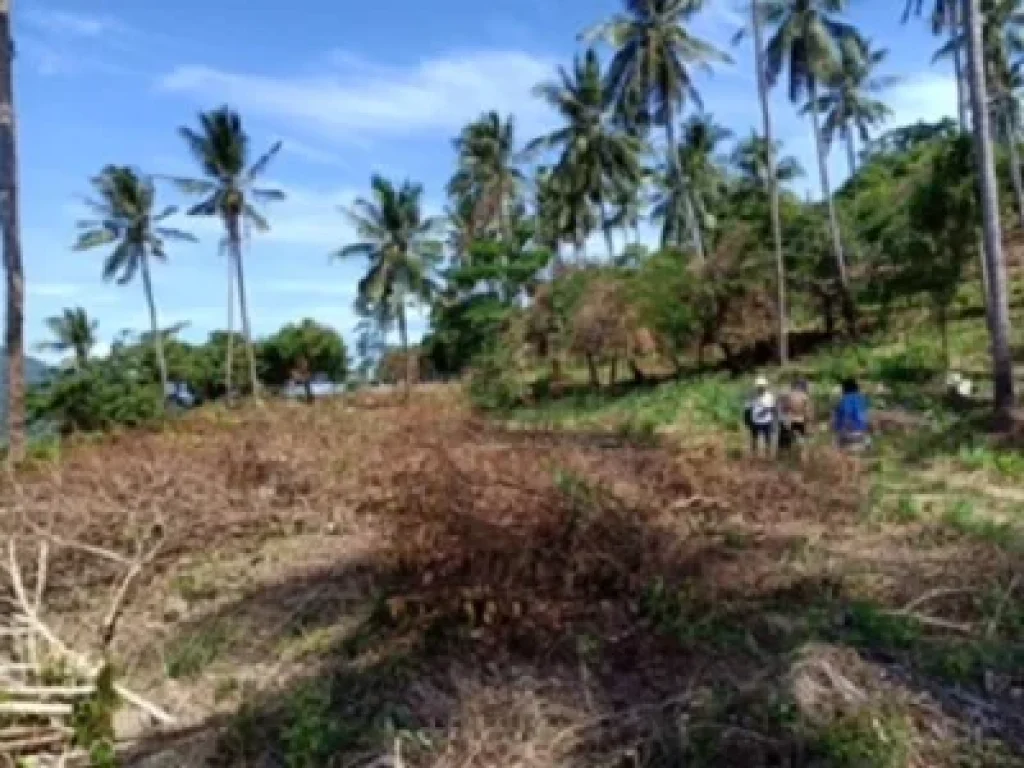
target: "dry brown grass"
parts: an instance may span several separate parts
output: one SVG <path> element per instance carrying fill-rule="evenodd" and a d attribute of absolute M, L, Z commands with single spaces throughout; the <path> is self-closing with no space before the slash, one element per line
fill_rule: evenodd
<path fill-rule="evenodd" d="M 1001 691 L 966 703 L 883 644 L 858 641 L 856 605 L 870 601 L 879 616 L 911 617 L 925 641 L 938 634 L 998 641 L 1014 628 L 1004 619 L 1021 605 L 1014 596 L 991 632 L 992 605 L 980 600 L 1020 576 L 1021 561 L 997 546 L 937 533 L 923 524 L 865 526 L 858 468 L 846 458 L 822 453 L 801 469 L 730 459 L 714 447 L 642 446 L 612 436 L 506 431 L 468 412 L 457 394 L 440 390 L 418 395 L 407 407 L 385 395 L 308 406 L 279 403 L 242 411 L 208 409 L 154 433 L 129 433 L 69 448 L 59 465 L 30 469 L 3 491 L 5 535 L 28 536 L 37 525 L 96 545 L 124 551 L 143 529 L 161 527 L 165 543 L 126 612 L 115 650 L 127 675 L 188 722 L 207 724 L 201 749 L 189 735 L 189 764 L 294 765 L 552 766 L 559 765 L 824 765 L 832 726 L 889 718 L 906 725 L 907 765 L 952 765 L 965 748 L 977 746 L 979 725 L 1013 745 L 1024 729 L 1011 710 L 1021 679 L 1005 672 Z M 54 619 L 65 626 L 87 623 L 100 607 L 91 595 L 116 577 L 89 558 L 65 551 L 50 582 Z M 318 716 L 353 729 L 326 745 L 296 746 L 296 721 Z M 202 651 L 179 680 L 165 680 L 169 655 L 185 638 Z M 316 705 L 302 704 L 306 691 L 324 686 Z M 840 733 L 870 740 L 856 726 Z M 819 719 L 826 698 L 834 717 Z M 230 714 L 244 701 L 242 720 Z"/>

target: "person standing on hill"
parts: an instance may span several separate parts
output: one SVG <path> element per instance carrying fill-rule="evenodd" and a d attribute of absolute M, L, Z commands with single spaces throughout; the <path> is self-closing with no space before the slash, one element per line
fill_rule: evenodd
<path fill-rule="evenodd" d="M 809 427 L 813 420 L 813 402 L 809 393 L 809 386 L 807 380 L 802 377 L 794 381 L 789 390 L 780 397 L 780 423 L 779 444 L 780 450 L 787 450 L 795 446 L 802 451 Z"/>
<path fill-rule="evenodd" d="M 840 448 L 852 450 L 859 450 L 870 445 L 868 409 L 867 399 L 860 391 L 857 381 L 852 377 L 844 380 L 842 384 L 842 395 L 835 409 L 833 417 L 833 427 Z"/>
<path fill-rule="evenodd" d="M 778 411 L 775 395 L 770 391 L 766 377 L 758 376 L 754 383 L 754 392 L 747 404 L 745 411 L 745 420 L 751 435 L 751 446 L 753 454 L 768 457 L 772 455 L 776 428 L 778 417 Z"/>

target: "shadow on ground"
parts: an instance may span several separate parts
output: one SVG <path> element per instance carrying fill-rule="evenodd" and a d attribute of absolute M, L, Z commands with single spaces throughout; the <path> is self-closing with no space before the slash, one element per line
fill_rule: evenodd
<path fill-rule="evenodd" d="M 201 764 L 216 766 L 828 766 L 977 765 L 1024 765 L 1024 722 L 1018 701 L 1024 604 L 1009 594 L 981 642 L 949 626 L 992 621 L 996 608 L 963 595 L 1021 575 L 1019 562 L 950 539 L 935 545 L 934 558 L 909 559 L 925 534 L 908 528 L 888 538 L 863 526 L 855 466 L 840 457 L 824 457 L 799 471 L 709 455 L 691 456 L 611 438 L 500 431 L 469 419 L 447 428 L 398 430 L 377 447 L 382 463 L 357 512 L 380 536 L 372 550 L 352 558 L 340 543 L 337 563 L 282 582 L 262 585 L 179 628 L 179 636 L 197 637 L 228 624 L 237 642 L 222 652 L 236 664 L 267 662 L 267 648 L 292 660 L 287 673 L 244 695 L 237 715 L 207 724 Z M 153 739 L 129 764 L 157 765 L 152 755 L 168 749 L 167 740 Z M 924 593 L 926 616 L 910 604 Z"/>

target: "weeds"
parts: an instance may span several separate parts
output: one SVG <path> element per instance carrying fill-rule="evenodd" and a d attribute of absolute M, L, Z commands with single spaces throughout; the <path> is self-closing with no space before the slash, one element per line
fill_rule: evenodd
<path fill-rule="evenodd" d="M 230 635 L 224 622 L 218 622 L 187 633 L 176 638 L 165 648 L 164 657 L 165 670 L 168 676 L 173 679 L 194 677 L 215 661 L 230 642 Z"/>

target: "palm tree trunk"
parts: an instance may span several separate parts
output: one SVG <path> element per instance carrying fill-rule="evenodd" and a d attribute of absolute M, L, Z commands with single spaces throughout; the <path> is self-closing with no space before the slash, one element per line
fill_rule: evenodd
<path fill-rule="evenodd" d="M 820 115 L 817 107 L 818 102 L 817 84 L 815 78 L 810 78 L 810 108 L 819 169 L 821 192 L 827 206 L 833 252 L 836 264 L 845 321 L 852 336 L 857 337 L 856 313 L 850 289 L 838 217 L 829 182 L 824 140 L 820 123 Z"/>
<path fill-rule="evenodd" d="M 847 153 L 849 175 L 850 179 L 854 176 L 857 170 L 856 147 L 855 143 L 856 139 L 852 128 L 847 128 L 846 131 L 845 141 Z"/>
<path fill-rule="evenodd" d="M 227 321 L 225 385 L 225 395 L 230 403 L 233 396 L 232 392 L 234 339 L 233 327 L 234 317 L 234 280 L 233 249 L 229 248 L 227 255 L 227 310 L 228 314 Z"/>
<path fill-rule="evenodd" d="M 1019 226 L 1024 230 L 1024 181 L 1022 177 L 1015 121 L 1012 114 L 1008 112 L 1007 104 L 1005 102 L 999 106 L 998 111 L 1003 123 L 1004 139 L 1007 145 L 1009 155 L 1011 179 L 1016 200 Z"/>
<path fill-rule="evenodd" d="M 763 37 L 760 15 L 761 4 L 759 0 L 754 0 L 751 4 L 755 67 L 759 99 L 761 108 L 764 138 L 768 147 L 767 156 L 768 187 L 770 199 L 770 213 L 776 264 L 777 296 L 778 350 L 780 365 L 785 366 L 788 362 L 788 321 L 786 271 L 783 244 L 780 205 L 768 84 L 764 66 Z"/>
<path fill-rule="evenodd" d="M 600 209 L 602 221 L 602 229 L 605 240 L 608 254 L 609 264 L 613 263 L 615 255 L 612 232 L 612 227 L 608 216 L 606 203 L 603 199 L 600 204 Z"/>
<path fill-rule="evenodd" d="M 404 300 L 398 306 L 397 318 L 401 349 L 405 368 L 404 377 L 404 391 L 403 395 L 406 400 L 410 398 L 412 383 L 412 363 L 409 352 L 407 325 L 405 305 Z"/>
<path fill-rule="evenodd" d="M 242 259 L 242 247 L 239 224 L 239 219 L 236 215 L 231 218 L 231 232 L 230 236 L 238 289 L 239 307 L 244 341 L 246 348 L 249 366 L 251 392 L 254 397 L 259 397 L 259 387 L 256 368 L 255 355 L 251 332 L 244 282 L 244 277 Z"/>
<path fill-rule="evenodd" d="M 144 253 L 141 258 L 141 269 L 144 292 L 150 317 L 154 348 L 157 360 L 162 391 L 162 402 L 165 402 L 169 392 L 169 380 L 161 330 L 159 327 L 156 307 L 152 287 L 148 258 Z"/>
<path fill-rule="evenodd" d="M 1010 421 L 1013 402 L 1013 380 L 1012 361 L 1009 344 L 1010 326 L 1005 263 L 1002 248 L 999 214 L 998 189 L 989 120 L 980 0 L 963 0 L 964 16 L 967 45 L 968 75 L 976 159 L 980 189 L 984 251 L 988 274 L 990 327 L 994 383 L 994 404 L 998 419 L 1004 424 Z"/>
<path fill-rule="evenodd" d="M 964 72 L 960 45 L 953 45 L 953 52 L 954 74 L 955 79 L 958 121 L 962 131 L 966 131 L 968 127 L 968 111 L 965 97 Z M 952 2 L 947 5 L 947 12 L 951 38 L 955 40 L 961 26 L 960 21 L 960 16 L 956 2 Z"/>
<path fill-rule="evenodd" d="M 16 123 L 13 96 L 13 44 L 10 19 L 11 0 L 0 0 L 0 191 L 2 210 L 0 215 L 3 231 L 3 253 L 6 276 L 6 314 L 5 345 L 8 395 L 7 400 L 8 460 L 12 465 L 24 457 L 26 433 L 24 359 L 24 277 L 20 237 L 19 194 L 17 171 Z"/>
<path fill-rule="evenodd" d="M 668 165 L 671 181 L 681 187 L 684 183 L 682 170 L 679 164 L 678 149 L 675 136 L 675 111 L 669 107 L 665 128 L 668 156 Z M 684 204 L 687 223 L 690 228 L 695 252 L 701 262 L 705 261 L 705 254 L 703 246 L 703 242 L 691 200 L 688 194 L 684 192 Z"/>

